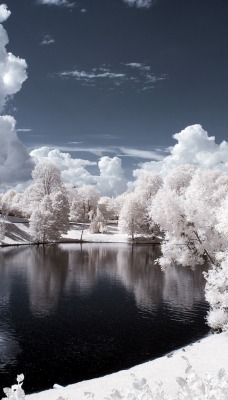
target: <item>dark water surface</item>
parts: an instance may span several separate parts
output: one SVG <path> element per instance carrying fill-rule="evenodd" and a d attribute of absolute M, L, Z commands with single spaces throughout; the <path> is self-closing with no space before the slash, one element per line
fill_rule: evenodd
<path fill-rule="evenodd" d="M 209 332 L 204 320 L 208 307 L 204 299 L 204 282 L 201 266 L 194 271 L 187 268 L 175 267 L 164 273 L 154 262 L 159 250 L 157 247 L 149 245 L 132 246 L 119 244 L 78 244 L 63 244 L 40 247 L 1 248 L 0 253 L 0 399 L 2 387 L 12 385 L 17 374 L 25 373 L 24 389 L 27 393 L 52 387 L 55 382 L 64 385 L 110 373 L 155 358 L 198 339 Z"/>

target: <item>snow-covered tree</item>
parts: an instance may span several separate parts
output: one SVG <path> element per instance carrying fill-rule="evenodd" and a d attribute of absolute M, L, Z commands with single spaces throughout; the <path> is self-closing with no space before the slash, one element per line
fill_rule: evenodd
<path fill-rule="evenodd" d="M 44 243 L 48 241 L 56 241 L 59 237 L 59 233 L 55 227 L 55 220 L 52 207 L 52 203 L 49 195 L 45 195 L 39 204 L 39 205 L 32 213 L 29 221 L 30 223 L 30 231 L 32 236 L 37 242 Z"/>
<path fill-rule="evenodd" d="M 32 178 L 33 176 L 35 188 L 38 196 L 41 198 L 46 195 L 49 195 L 54 192 L 59 191 L 62 187 L 61 173 L 58 167 L 52 163 L 48 161 L 40 161 L 36 166 L 32 173 Z"/>
<path fill-rule="evenodd" d="M 138 195 L 132 192 L 128 194 L 125 198 L 125 202 L 120 212 L 118 225 L 121 232 L 129 234 L 133 240 L 135 235 L 144 232 L 145 225 L 147 222 L 145 219 L 145 209 Z"/>
<path fill-rule="evenodd" d="M 1 217 L 0 220 L 0 242 L 2 242 L 5 236 L 6 228 L 6 224 L 4 220 L 5 219 Z"/>
<path fill-rule="evenodd" d="M 206 299 L 210 305 L 210 309 L 207 316 L 207 322 L 210 327 L 215 330 L 224 331 L 228 330 L 228 252 L 218 254 L 217 257 L 220 265 L 214 266 L 205 274 L 206 279 L 205 294 Z"/>
<path fill-rule="evenodd" d="M 69 225 L 69 208 L 67 199 L 61 191 L 49 195 L 45 195 L 44 197 L 38 205 L 38 206 L 32 213 L 30 219 L 30 230 L 31 234 L 36 241 L 43 243 L 50 241 L 56 241 L 60 239 L 62 234 L 67 232 Z"/>
<path fill-rule="evenodd" d="M 104 196 L 99 199 L 97 207 L 102 214 L 104 218 L 105 221 L 112 220 L 116 219 L 117 215 L 115 200 L 115 198 L 113 198 L 106 196 Z"/>
<path fill-rule="evenodd" d="M 12 206 L 13 200 L 16 194 L 16 191 L 12 189 L 10 189 L 4 193 L 1 198 L 1 204 L 2 214 L 6 215 L 10 214 L 12 210 Z"/>
<path fill-rule="evenodd" d="M 162 266 L 170 265 L 174 261 L 184 265 L 189 265 L 194 266 L 205 261 L 205 258 L 212 263 L 216 263 L 215 252 L 224 251 L 228 246 L 227 237 L 216 229 L 217 219 L 216 214 L 218 206 L 220 205 L 228 189 L 228 175 L 222 172 L 197 170 L 193 172 L 192 178 L 182 180 L 183 184 L 182 187 L 177 179 L 178 185 L 174 185 L 175 180 L 171 179 L 176 172 L 172 172 L 170 176 L 165 179 L 163 187 L 159 190 L 152 203 L 150 210 L 151 215 L 153 219 L 165 233 L 165 240 L 162 245 L 162 251 L 163 255 L 160 260 Z"/>
<path fill-rule="evenodd" d="M 51 194 L 50 196 L 53 213 L 55 221 L 55 228 L 59 233 L 59 235 L 63 234 L 68 232 L 69 227 L 69 212 L 70 214 L 69 203 L 67 197 L 66 192 L 64 193 L 63 191 L 59 191 Z"/>
<path fill-rule="evenodd" d="M 88 213 L 92 210 L 96 210 L 98 202 L 100 197 L 100 193 L 98 191 L 94 186 L 90 185 L 83 185 L 82 187 L 78 188 L 78 194 L 80 198 L 81 210 L 82 208 L 83 221 L 89 220 L 88 219 Z"/>

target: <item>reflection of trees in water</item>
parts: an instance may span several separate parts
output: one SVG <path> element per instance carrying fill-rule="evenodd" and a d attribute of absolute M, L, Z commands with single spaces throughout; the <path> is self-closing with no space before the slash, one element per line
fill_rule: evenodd
<path fill-rule="evenodd" d="M 10 325 L 10 324 L 1 321 L 0 326 L 0 370 L 4 370 L 7 365 L 11 365 L 16 364 L 16 360 L 17 356 L 21 351 L 18 341 L 16 338 L 16 334 Z"/>
<path fill-rule="evenodd" d="M 180 266 L 174 266 L 165 271 L 164 275 L 163 300 L 168 303 L 170 308 L 185 308 L 192 309 L 195 303 L 204 301 L 204 291 L 205 281 L 203 276 L 203 272 L 205 269 L 205 267 L 199 266 L 193 271 L 189 268 Z"/>
<path fill-rule="evenodd" d="M 204 281 L 202 275 L 202 267 L 197 267 L 194 271 L 181 267 L 173 267 L 164 273 L 154 262 L 159 255 L 159 248 L 151 245 L 137 245 L 133 246 L 117 244 L 74 244 L 62 244 L 36 247 L 13 248 L 9 251 L 1 252 L 2 263 L 0 270 L 0 279 L 4 277 L 4 281 L 9 293 L 12 268 L 27 278 L 30 307 L 33 313 L 44 315 L 55 311 L 60 295 L 74 292 L 78 295 L 89 295 L 100 278 L 108 279 L 112 282 L 118 281 L 122 283 L 127 291 L 134 294 L 137 306 L 143 310 L 154 312 L 162 301 L 168 302 L 170 307 L 186 307 L 191 309 L 196 301 L 201 301 L 204 297 L 203 291 Z"/>
<path fill-rule="evenodd" d="M 154 263 L 159 254 L 158 248 L 154 246 L 150 246 L 136 246 L 126 248 L 118 252 L 117 263 L 117 272 L 122 282 L 128 290 L 134 293 L 135 299 L 138 307 L 144 310 L 152 311 L 156 309 L 161 300 L 162 294 L 163 278 L 163 274 L 159 266 Z"/>
<path fill-rule="evenodd" d="M 67 281 L 65 287 L 66 291 L 72 291 L 77 290 L 78 293 L 89 294 L 92 289 L 97 282 L 98 278 L 102 275 L 106 275 L 110 273 L 113 269 L 116 263 L 116 256 L 117 250 L 110 246 L 102 246 L 91 244 L 86 244 L 80 247 L 78 246 L 74 246 L 61 245 L 61 249 L 64 249 L 65 251 L 69 251 L 69 257 L 68 272 Z"/>
<path fill-rule="evenodd" d="M 29 299 L 32 312 L 37 314 L 48 314 L 54 310 L 59 297 L 63 290 L 68 273 L 68 254 L 57 249 L 55 245 L 50 245 L 48 246 L 40 246 L 36 248 L 36 251 L 32 251 L 30 255 L 30 266 L 27 270 L 27 276 L 29 288 Z"/>

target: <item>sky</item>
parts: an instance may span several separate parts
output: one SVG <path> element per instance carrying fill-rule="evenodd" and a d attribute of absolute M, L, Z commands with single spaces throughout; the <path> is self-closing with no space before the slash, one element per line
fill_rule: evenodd
<path fill-rule="evenodd" d="M 2 115 L 9 115 L 14 118 L 14 146 L 25 158 L 25 169 L 24 180 L 28 179 L 32 163 L 37 161 L 37 153 L 46 157 L 56 148 L 62 160 L 69 152 L 71 166 L 79 159 L 83 160 L 80 182 L 93 183 L 97 180 L 88 175 L 101 173 L 98 162 L 101 157 L 106 157 L 106 163 L 118 164 L 120 159 L 119 171 L 128 179 L 132 179 L 132 171 L 161 161 L 172 155 L 172 149 L 183 136 L 177 135 L 184 131 L 189 138 L 195 128 L 198 133 L 196 145 L 204 152 L 201 140 L 204 136 L 207 151 L 209 142 L 210 152 L 220 149 L 219 144 L 227 139 L 228 115 L 227 109 L 228 101 L 228 4 L 226 0 L 31 0 L 7 0 L 7 9 L 2 8 L 2 22 L 10 43 L 1 42 L 7 53 L 12 53 L 17 61 L 11 74 L 17 76 L 18 86 L 7 92 L 0 83 L 0 101 L 2 105 Z M 9 172 L 1 174 L 1 151 L 0 156 L 0 178 L 2 182 L 14 184 L 23 181 L 21 168 L 16 168 L 9 178 Z M 225 145 L 226 160 L 220 157 L 220 163 L 228 162 L 228 151 Z M 12 153 L 12 139 L 7 151 Z M 25 150 L 34 155 L 25 156 Z M 183 144 L 189 146 L 189 139 Z M 190 147 L 185 147 L 187 155 Z M 84 172 L 87 177 L 82 180 Z M 2 160 L 7 158 L 2 154 Z"/>

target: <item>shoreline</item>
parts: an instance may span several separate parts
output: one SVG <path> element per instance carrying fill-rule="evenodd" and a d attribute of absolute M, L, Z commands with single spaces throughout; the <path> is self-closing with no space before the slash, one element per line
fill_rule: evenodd
<path fill-rule="evenodd" d="M 155 392 L 157 387 L 156 382 L 162 381 L 162 387 L 165 393 L 170 396 L 176 396 L 179 388 L 176 378 L 179 377 L 186 378 L 185 373 L 187 365 L 187 359 L 195 371 L 201 378 L 205 378 L 209 372 L 215 378 L 222 367 L 228 374 L 228 332 L 216 334 L 210 333 L 197 341 L 156 359 L 135 366 L 127 370 L 123 370 L 112 374 L 97 378 L 62 387 L 56 382 L 53 389 L 27 395 L 25 399 L 34 400 L 56 400 L 60 399 L 69 400 L 85 400 L 92 397 L 88 397 L 88 393 L 94 393 L 94 400 L 106 400 L 108 396 L 112 393 L 113 389 L 119 390 L 122 389 L 126 392 L 132 390 L 133 378 L 132 374 L 140 380 L 145 378 L 150 388 Z"/>

